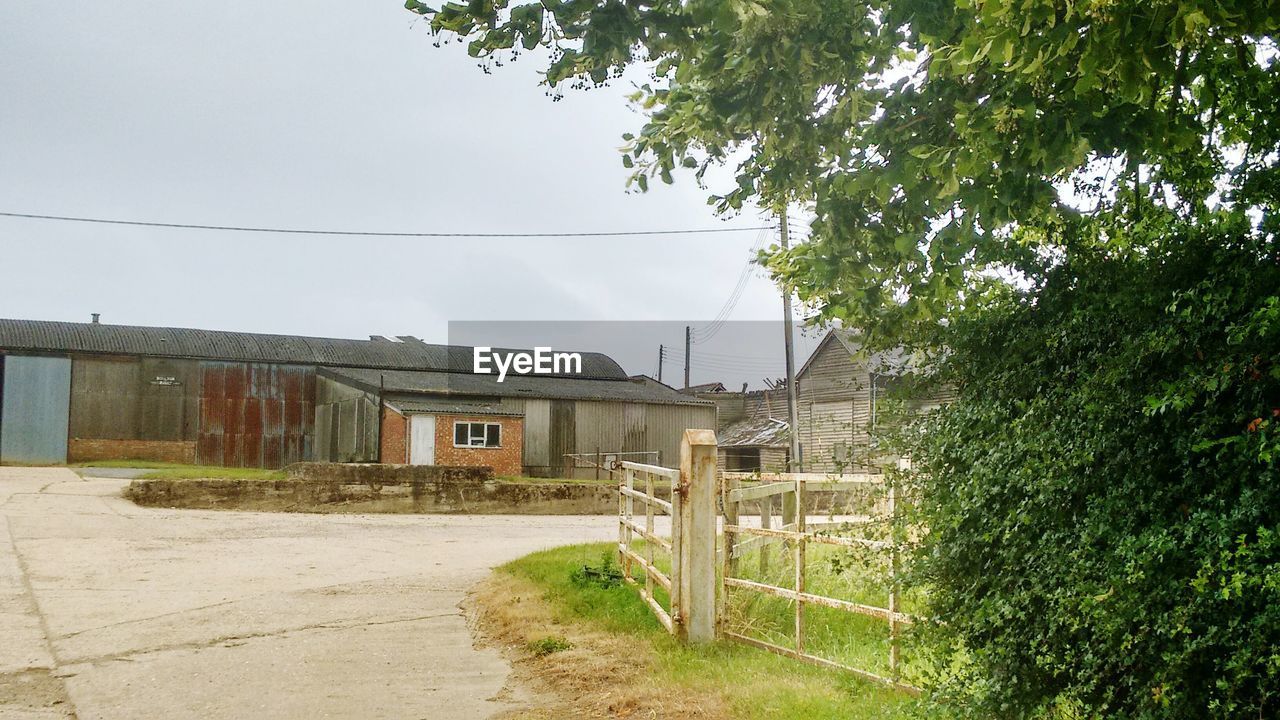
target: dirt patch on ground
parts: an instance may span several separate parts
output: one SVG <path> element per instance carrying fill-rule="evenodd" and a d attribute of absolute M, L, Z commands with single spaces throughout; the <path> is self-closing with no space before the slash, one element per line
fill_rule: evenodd
<path fill-rule="evenodd" d="M 657 655 L 646 639 L 604 633 L 580 623 L 558 623 L 535 585 L 527 581 L 497 572 L 471 591 L 467 605 L 474 631 L 481 642 L 499 646 L 514 668 L 513 678 L 529 696 L 529 707 L 498 716 L 507 720 L 548 720 L 569 717 L 604 718 L 697 718 L 709 720 L 727 720 L 732 717 L 721 697 L 658 681 L 654 671 Z M 538 643 L 549 638 L 566 640 L 570 648 L 551 652 L 539 651 Z"/>
<path fill-rule="evenodd" d="M 62 679 L 51 674 L 51 670 L 44 668 L 29 668 L 16 672 L 0 674 L 0 717 L 71 718 L 75 717 Z"/>

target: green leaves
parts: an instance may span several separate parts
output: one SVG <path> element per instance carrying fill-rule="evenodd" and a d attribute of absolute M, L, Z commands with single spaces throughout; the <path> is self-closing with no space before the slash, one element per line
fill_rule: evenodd
<path fill-rule="evenodd" d="M 1046 273 L 1041 287 L 977 303 L 936 336 L 948 348 L 935 381 L 955 389 L 957 398 L 904 439 L 919 473 L 920 523 L 930 528 L 912 566 L 915 580 L 932 588 L 938 624 L 928 632 L 935 647 L 963 647 L 962 661 L 941 655 L 933 684 L 944 713 L 975 717 L 1034 717 L 1070 706 L 1076 716 L 1180 720 L 1272 716 L 1280 710 L 1280 668 L 1274 657 L 1280 642 L 1280 453 L 1273 452 L 1280 420 L 1280 357 L 1271 323 L 1280 285 L 1279 241 L 1248 237 L 1228 219 L 1210 231 L 1181 221 L 1133 228 L 1127 232 L 1158 232 L 1160 249 L 1081 251 Z"/>

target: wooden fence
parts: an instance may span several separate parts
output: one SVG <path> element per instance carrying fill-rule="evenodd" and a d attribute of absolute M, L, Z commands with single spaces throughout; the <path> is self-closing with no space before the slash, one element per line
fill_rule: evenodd
<path fill-rule="evenodd" d="M 618 550 L 624 573 L 668 631 L 689 642 L 708 642 L 719 636 L 812 664 L 853 673 L 857 676 L 913 693 L 919 690 L 901 680 L 900 629 L 913 618 L 902 612 L 898 584 L 898 557 L 897 488 L 879 475 L 773 474 L 723 473 L 717 481 L 715 437 L 710 430 L 690 430 L 685 433 L 679 470 L 625 461 L 619 464 L 623 475 L 618 494 L 619 531 Z M 885 621 L 888 634 L 888 676 L 817 654 L 806 647 L 806 606 L 815 606 Z M 812 544 L 860 549 L 887 557 L 887 608 L 822 594 L 808 585 L 808 546 Z M 794 635 L 790 647 L 750 636 L 731 622 L 728 606 L 730 592 L 748 592 L 789 601 L 793 608 Z M 866 514 L 825 523 L 810 523 L 808 518 L 815 493 L 831 497 L 858 492 L 883 495 L 883 500 L 863 505 Z M 785 544 L 795 568 L 789 586 L 740 577 L 740 564 L 748 551 L 758 552 L 762 571 L 772 562 L 774 545 Z M 849 529 L 877 525 L 888 528 L 883 540 L 859 535 Z M 655 517 L 661 513 L 673 518 L 669 539 L 656 532 Z M 740 521 L 751 504 L 759 507 L 760 527 L 749 526 Z M 655 482 L 672 482 L 671 502 L 655 497 Z M 659 569 L 658 550 L 670 557 L 670 576 Z M 780 498 L 781 512 L 775 527 L 774 498 Z M 723 526 L 721 551 L 717 552 L 717 525 Z M 637 522 L 636 503 L 643 505 L 643 526 Z M 645 541 L 641 553 L 634 548 L 637 536 Z M 668 606 L 662 604 L 657 588 L 666 591 Z M 643 581 L 636 580 L 635 567 L 643 570 Z"/>

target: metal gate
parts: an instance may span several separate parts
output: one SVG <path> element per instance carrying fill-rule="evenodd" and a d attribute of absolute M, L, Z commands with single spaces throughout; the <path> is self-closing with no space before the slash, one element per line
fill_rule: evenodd
<path fill-rule="evenodd" d="M 899 629 L 913 619 L 903 612 L 898 577 L 898 556 L 904 530 L 898 525 L 898 486 L 881 475 L 771 474 L 723 473 L 717 483 L 715 437 L 709 430 L 688 430 L 682 443 L 680 470 L 624 461 L 618 464 L 623 476 L 618 489 L 619 534 L 617 548 L 625 579 L 634 586 L 668 632 L 690 642 L 708 642 L 717 636 L 813 664 L 843 671 L 911 693 L 919 690 L 903 680 Z M 854 654 L 835 652 L 823 640 L 832 637 L 865 643 Z M 878 584 L 884 603 L 858 596 L 857 584 L 869 577 Z M 867 661 L 867 647 L 884 644 L 883 661 L 854 664 L 849 657 Z M 822 563 L 872 571 L 831 581 L 843 571 L 830 572 Z M 839 615 L 814 624 L 819 633 L 810 629 L 809 612 L 834 612 Z M 672 518 L 669 540 L 655 526 L 661 514 Z M 670 483 L 670 501 L 658 497 L 658 489 Z M 745 519 L 752 509 L 759 509 L 758 527 Z M 850 551 L 869 554 L 870 558 L 838 555 Z M 877 640 L 878 623 L 887 625 L 887 632 Z M 775 631 L 789 625 L 785 642 Z"/>
<path fill-rule="evenodd" d="M 901 680 L 900 627 L 913 619 L 901 611 L 901 594 L 898 585 L 898 559 L 897 488 L 881 475 L 770 474 L 724 473 L 721 487 L 724 518 L 720 607 L 720 636 L 812 664 L 844 671 L 913 693 L 919 690 Z M 806 613 L 810 607 L 881 620 L 887 625 L 886 674 L 855 666 L 829 650 L 826 654 L 810 647 Z M 874 570 L 883 575 L 887 608 L 857 600 L 845 593 L 812 582 L 816 560 L 829 562 L 840 557 L 810 558 L 810 545 L 882 556 L 884 564 Z M 790 642 L 760 637 L 763 613 L 752 607 L 750 598 L 738 607 L 733 598 L 743 593 L 779 599 L 789 604 Z M 752 504 L 758 507 L 759 527 L 746 525 L 743 519 Z M 808 516 L 825 509 L 826 522 L 810 523 Z M 746 577 L 748 559 L 758 563 L 754 579 Z M 831 500 L 825 508 L 814 502 L 819 493 Z M 777 623 L 781 608 L 776 606 L 768 619 Z M 842 627 L 834 617 L 822 628 Z M 851 553 L 849 566 L 865 561 Z M 780 518 L 775 514 L 776 498 L 780 498 Z M 776 544 L 783 544 L 785 552 L 774 554 Z"/>
<path fill-rule="evenodd" d="M 675 634 L 679 620 L 678 579 L 658 568 L 658 550 L 663 553 L 663 564 L 669 566 L 673 575 L 678 573 L 680 550 L 679 523 L 673 522 L 671 538 L 667 539 L 657 534 L 655 518 L 659 512 L 673 519 L 679 516 L 679 470 L 622 460 L 619 464 L 623 476 L 619 489 L 619 532 L 618 547 L 623 574 L 627 582 L 638 586 L 641 595 L 669 633 Z M 670 502 L 657 497 L 656 488 L 664 484 L 672 490 Z M 635 505 L 638 501 L 643 507 L 644 526 L 636 523 Z M 636 565 L 643 570 L 643 584 L 635 580 L 634 571 Z M 655 591 L 659 587 L 666 593 L 668 603 L 665 607 Z M 638 553 L 634 548 L 636 536 L 643 539 L 642 552 Z"/>

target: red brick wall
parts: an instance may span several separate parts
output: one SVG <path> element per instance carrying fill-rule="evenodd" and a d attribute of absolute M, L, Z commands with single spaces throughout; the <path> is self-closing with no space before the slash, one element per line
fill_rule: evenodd
<path fill-rule="evenodd" d="M 523 418 L 502 416 L 476 416 L 436 415 L 436 438 L 435 461 L 436 465 L 473 466 L 491 466 L 497 476 L 521 476 L 523 471 L 522 460 Z M 458 448 L 454 446 L 454 425 L 456 421 L 496 423 L 501 425 L 501 447 L 496 448 L 474 447 Z"/>
<path fill-rule="evenodd" d="M 389 464 L 408 464 L 408 418 L 386 406 L 383 411 L 380 436 L 381 448 L 381 462 Z"/>
<path fill-rule="evenodd" d="M 196 464 L 196 443 L 183 441 L 118 440 L 71 438 L 68 445 L 68 462 L 88 462 L 96 460 L 142 460 L 188 464 Z"/>

